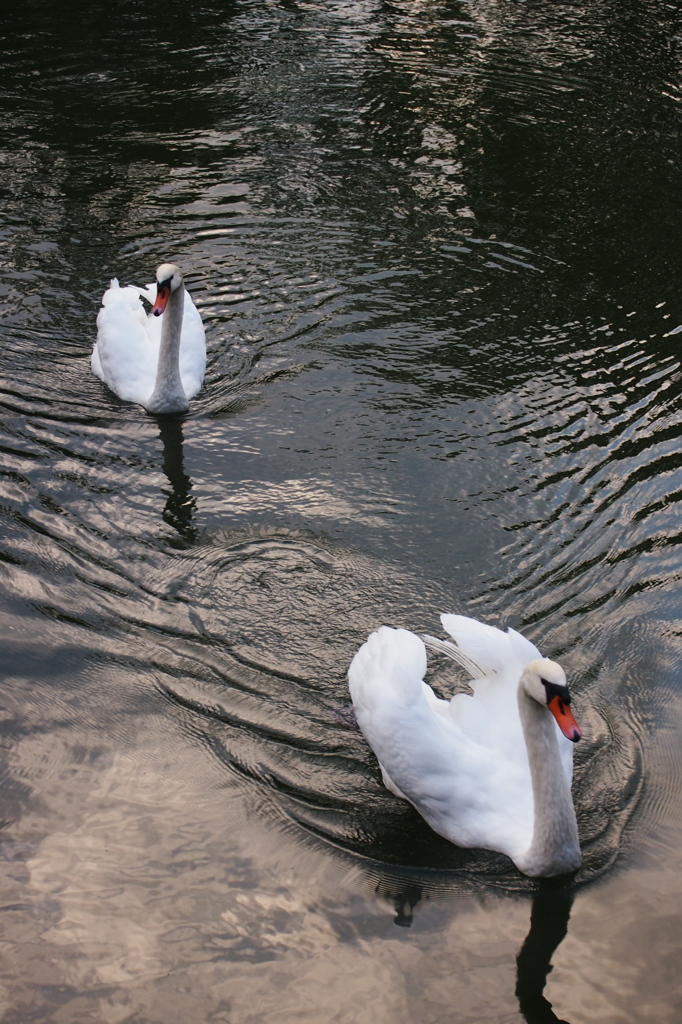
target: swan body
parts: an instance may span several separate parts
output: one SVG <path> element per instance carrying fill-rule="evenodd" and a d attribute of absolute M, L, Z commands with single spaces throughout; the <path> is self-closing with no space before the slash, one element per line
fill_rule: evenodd
<path fill-rule="evenodd" d="M 464 616 L 444 615 L 440 619 L 455 643 L 419 636 L 408 631 L 381 626 L 356 653 L 349 670 L 349 685 L 358 724 L 379 761 L 385 786 L 394 794 L 410 801 L 434 830 L 458 846 L 484 848 L 507 854 L 521 871 L 532 876 L 554 876 L 574 870 L 582 863 L 571 789 L 573 744 L 581 735 L 571 711 L 565 674 L 557 663 L 543 658 L 531 642 L 510 628 L 507 633 Z M 423 680 L 426 664 L 426 645 L 450 656 L 469 672 L 473 694 L 458 693 L 449 701 L 440 699 Z"/>
<path fill-rule="evenodd" d="M 91 359 L 91 368 L 121 399 L 139 404 L 152 413 L 178 413 L 188 410 L 190 399 L 196 395 L 202 386 L 206 362 L 205 333 L 201 317 L 186 289 L 180 269 L 172 264 L 163 264 L 157 269 L 156 284 L 141 288 L 131 285 L 121 288 L 117 279 L 113 279 L 103 297 L 97 320 L 98 332 Z M 147 316 L 141 298 L 152 303 L 152 312 Z"/>

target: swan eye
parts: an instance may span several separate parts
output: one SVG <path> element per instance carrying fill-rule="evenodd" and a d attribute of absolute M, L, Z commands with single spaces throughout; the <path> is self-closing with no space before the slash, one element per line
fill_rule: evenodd
<path fill-rule="evenodd" d="M 562 705 L 570 706 L 571 702 L 571 697 L 568 689 L 566 686 L 553 683 L 541 677 L 541 681 L 546 691 L 546 700 L 548 705 L 552 699 L 558 698 Z"/>

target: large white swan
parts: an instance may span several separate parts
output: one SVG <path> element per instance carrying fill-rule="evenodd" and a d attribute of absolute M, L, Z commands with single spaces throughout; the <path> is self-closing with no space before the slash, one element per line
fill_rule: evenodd
<path fill-rule="evenodd" d="M 143 288 L 130 285 L 122 289 L 117 279 L 112 279 L 110 287 L 104 294 L 97 320 L 98 332 L 91 359 L 92 370 L 122 399 L 140 404 L 150 412 L 157 414 L 185 412 L 188 408 L 190 399 L 198 393 L 203 381 L 206 362 L 205 333 L 201 317 L 185 288 L 182 273 L 175 264 L 163 264 L 157 270 L 155 291 L 153 284 Z M 140 297 L 152 303 L 151 313 L 147 316 Z"/>
<path fill-rule="evenodd" d="M 423 680 L 427 668 L 424 640 L 407 630 L 381 626 L 356 653 L 349 670 L 349 686 L 359 726 L 380 763 L 384 784 L 396 795 L 410 801 L 434 830 L 458 846 L 485 848 L 507 854 L 521 871 L 530 876 L 553 876 L 575 870 L 581 863 L 576 817 L 571 795 L 573 744 L 582 736 L 572 713 L 565 674 L 559 664 L 544 658 L 533 644 L 514 630 L 502 631 L 461 615 L 442 615 L 442 625 L 456 643 L 424 637 L 428 645 L 452 657 L 471 674 L 473 695 L 459 693 L 448 701 L 440 699 Z"/>

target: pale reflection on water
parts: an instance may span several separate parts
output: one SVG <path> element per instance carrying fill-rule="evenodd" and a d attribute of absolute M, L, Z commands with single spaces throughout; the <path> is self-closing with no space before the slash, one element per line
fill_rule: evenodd
<path fill-rule="evenodd" d="M 4 908 L 12 927 L 11 974 L 5 976 L 5 1004 L 17 1008 L 7 1019 L 32 1019 L 41 1006 L 59 1006 L 53 1019 L 121 1021 L 140 1013 L 148 1021 L 336 1019 L 359 1022 L 458 1019 L 497 1020 L 507 1018 L 515 991 L 529 1022 L 553 1020 L 542 1000 L 550 1001 L 559 1020 L 639 1021 L 646 1015 L 673 1020 L 675 1006 L 665 999 L 672 983 L 681 899 L 674 870 L 646 870 L 610 879 L 574 901 L 566 939 L 561 942 L 573 895 L 550 887 L 531 900 L 488 895 L 439 901 L 413 899 L 411 928 L 396 927 L 393 899 L 368 899 L 375 884 L 358 864 L 307 844 L 268 823 L 259 813 L 258 797 L 228 779 L 216 784 L 208 760 L 167 722 L 153 715 L 137 719 L 133 754 L 122 751 L 79 765 L 65 757 L 65 768 L 44 790 L 45 805 L 23 820 L 26 836 L 38 828 L 45 838 L 1 847 L 21 900 Z M 27 743 L 24 755 L 31 766 L 40 756 L 40 743 Z M 555 965 L 543 997 L 543 962 Z M 659 964 L 655 979 L 646 977 L 652 958 Z"/>

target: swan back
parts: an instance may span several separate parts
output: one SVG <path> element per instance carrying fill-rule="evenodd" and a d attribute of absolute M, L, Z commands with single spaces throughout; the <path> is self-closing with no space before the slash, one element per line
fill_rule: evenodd
<path fill-rule="evenodd" d="M 528 848 L 532 839 L 533 821 L 532 790 L 527 760 L 511 761 L 492 746 L 475 741 L 462 727 L 456 716 L 441 713 L 433 706 L 422 678 L 426 668 L 426 650 L 420 638 L 405 630 L 394 630 L 384 626 L 371 635 L 355 656 L 349 670 L 349 685 L 359 726 L 378 759 L 388 788 L 409 800 L 434 830 L 459 846 L 495 849 L 515 858 Z"/>

